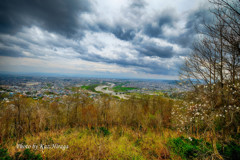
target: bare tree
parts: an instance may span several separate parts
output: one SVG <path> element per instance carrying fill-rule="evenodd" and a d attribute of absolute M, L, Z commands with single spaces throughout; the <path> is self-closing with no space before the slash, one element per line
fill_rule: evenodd
<path fill-rule="evenodd" d="M 232 123 L 240 123 L 235 121 L 234 115 L 236 116 L 235 112 L 230 113 L 226 113 L 224 107 L 233 105 L 235 106 L 239 106 L 240 99 L 236 96 L 235 92 L 239 93 L 239 87 L 236 87 L 240 80 L 240 1 L 236 0 L 229 1 L 225 0 L 209 0 L 209 2 L 213 4 L 213 8 L 209 10 L 214 16 L 213 23 L 210 24 L 204 23 L 203 31 L 199 33 L 199 37 L 193 45 L 193 50 L 190 56 L 185 61 L 180 74 L 181 78 L 183 79 L 193 86 L 197 99 L 203 100 L 204 96 L 205 101 L 209 101 L 208 106 L 208 110 L 213 111 L 208 115 L 214 116 L 215 113 L 221 113 L 223 121 L 223 140 L 226 134 L 231 131 L 230 127 Z M 217 136 L 215 130 L 214 119 L 211 118 L 211 121 L 206 121 L 206 123 L 212 133 L 213 146 L 215 157 L 219 159 L 222 159 L 217 150 L 216 146 Z M 198 87 L 201 83 L 204 89 Z M 240 125 L 238 124 L 234 126 Z"/>

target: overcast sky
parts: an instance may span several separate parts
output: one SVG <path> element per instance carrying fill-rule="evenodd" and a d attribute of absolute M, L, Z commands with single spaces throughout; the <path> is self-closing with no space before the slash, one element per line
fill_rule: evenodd
<path fill-rule="evenodd" d="M 191 45 L 193 41 L 197 36 L 195 30 L 196 25 L 202 24 L 202 18 L 208 15 L 209 3 L 205 0 L 97 0 L 88 1 L 86 0 L 1 0 L 0 7 L 0 72 L 43 73 L 53 73 L 75 75 L 83 75 L 100 77 L 149 78 L 177 79 L 179 69 L 184 59 L 191 51 Z"/>

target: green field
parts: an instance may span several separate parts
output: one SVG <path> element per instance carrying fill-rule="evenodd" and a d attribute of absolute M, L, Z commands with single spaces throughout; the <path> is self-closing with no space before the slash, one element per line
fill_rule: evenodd
<path fill-rule="evenodd" d="M 96 92 L 95 87 L 99 86 L 97 85 L 99 84 L 90 84 L 92 85 L 85 86 L 81 86 L 82 89 L 90 90 L 91 91 Z"/>
<path fill-rule="evenodd" d="M 138 88 L 128 87 L 123 87 L 120 85 L 113 87 L 113 90 L 116 92 L 125 92 L 131 90 L 137 89 Z"/>

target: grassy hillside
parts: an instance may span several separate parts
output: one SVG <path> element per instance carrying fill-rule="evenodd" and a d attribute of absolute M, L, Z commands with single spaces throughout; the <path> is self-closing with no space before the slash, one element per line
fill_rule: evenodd
<path fill-rule="evenodd" d="M 218 111 L 214 111 L 205 104 L 201 104 L 196 102 L 188 102 L 188 98 L 192 100 L 193 93 L 187 94 L 184 100 L 173 99 L 159 95 L 131 94 L 128 100 L 118 99 L 106 94 L 101 94 L 94 98 L 90 98 L 87 93 L 78 90 L 72 95 L 43 100 L 36 100 L 19 95 L 14 96 L 9 102 L 1 101 L 0 116 L 0 140 L 1 144 L 0 155 L 0 159 L 25 159 L 30 159 L 39 155 L 44 159 L 195 159 L 217 159 L 215 152 L 217 150 L 224 159 L 233 159 L 238 160 L 240 156 L 240 135 L 238 129 L 235 125 L 230 126 L 227 131 L 223 127 L 225 123 L 220 115 Z M 234 124 L 239 124 L 237 120 L 240 110 L 236 105 L 229 112 L 225 114 L 225 120 L 231 120 L 231 116 L 234 116 Z M 40 147 L 36 148 L 30 148 L 34 145 L 45 145 L 44 149 Z M 218 138 L 214 139 L 213 131 Z M 224 138 L 222 134 L 225 130 Z M 19 149 L 21 145 L 25 147 Z M 26 146 L 30 149 L 26 151 Z"/>
<path fill-rule="evenodd" d="M 39 154 L 45 159 L 97 159 L 137 159 L 141 160 L 146 159 L 170 159 L 170 153 L 166 144 L 168 139 L 173 137 L 177 137 L 177 134 L 169 130 L 163 131 L 160 135 L 152 131 L 140 132 L 142 131 L 136 131 L 129 128 L 123 127 L 114 127 L 109 130 L 105 128 L 104 129 L 100 127 L 101 128 L 81 129 L 67 129 L 56 131 L 42 132 L 35 136 L 31 136 L 29 135 L 22 139 L 17 142 L 17 143 L 30 145 L 42 143 L 43 144 L 58 144 L 68 146 L 68 149 L 40 149 L 35 151 L 35 154 Z M 18 151 L 22 151 L 24 149 L 16 149 L 16 147 L 9 142 L 9 152 L 11 156 Z M 178 156 L 171 156 L 176 158 Z"/>

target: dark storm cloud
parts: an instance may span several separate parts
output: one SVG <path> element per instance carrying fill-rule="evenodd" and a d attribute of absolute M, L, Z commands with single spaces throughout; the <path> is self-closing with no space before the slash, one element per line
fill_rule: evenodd
<path fill-rule="evenodd" d="M 177 70 L 176 68 L 172 69 L 174 68 L 169 69 L 165 66 L 155 66 L 155 68 L 152 67 L 151 69 L 145 68 L 138 69 L 138 71 L 150 74 L 154 74 L 167 75 L 176 76 L 179 74 L 175 71 Z"/>
<path fill-rule="evenodd" d="M 169 58 L 173 57 L 176 53 L 173 51 L 173 47 L 169 46 L 164 47 L 153 43 L 144 43 L 142 44 L 135 49 L 138 51 L 143 55 L 148 56 L 154 56 L 162 58 Z"/>
<path fill-rule="evenodd" d="M 138 29 L 132 27 L 127 25 L 117 24 L 113 25 L 115 26 L 110 26 L 101 22 L 98 23 L 93 26 L 88 26 L 89 29 L 93 31 L 100 32 L 105 32 L 114 34 L 117 38 L 125 41 L 129 41 L 133 40 L 133 39 L 138 31 Z"/>
<path fill-rule="evenodd" d="M 147 4 L 144 0 L 133 0 L 130 6 L 130 8 L 136 8 L 140 9 L 144 8 Z"/>
<path fill-rule="evenodd" d="M 42 27 L 47 30 L 51 32 L 59 33 L 69 37 L 74 35 L 79 29 L 79 19 L 78 17 L 79 13 L 88 12 L 91 10 L 91 6 L 88 0 L 69 0 L 65 1 L 61 0 L 2 0 L 0 4 L 0 33 L 10 33 L 12 34 L 17 32 L 24 26 L 29 26 L 36 25 Z"/>
<path fill-rule="evenodd" d="M 112 33 L 118 38 L 122 40 L 129 41 L 133 40 L 135 36 L 140 30 L 141 25 L 137 26 L 139 27 L 134 27 L 128 24 L 124 24 L 118 23 L 112 28 L 111 28 L 110 32 Z M 147 4 L 144 0 L 132 0 L 129 6 L 126 10 L 123 10 L 123 14 L 134 22 L 139 23 L 135 21 L 137 21 L 141 18 L 144 13 L 144 10 Z"/>
<path fill-rule="evenodd" d="M 139 58 L 138 60 L 134 61 L 128 61 L 125 59 L 120 60 L 110 61 L 110 63 L 114 63 L 119 65 L 123 67 L 137 67 L 137 69 L 135 70 L 140 71 L 146 73 L 155 74 L 172 75 L 177 75 L 177 71 L 176 73 L 177 68 L 174 67 L 174 68 L 169 69 L 167 65 L 161 64 L 157 63 L 159 62 L 153 62 L 155 61 L 149 62 L 151 63 L 145 61 L 144 58 Z"/>
<path fill-rule="evenodd" d="M 20 52 L 19 51 L 19 50 L 9 47 L 3 47 L 5 48 L 0 47 L 0 56 L 16 57 L 26 57 Z"/>
<path fill-rule="evenodd" d="M 148 4 L 143 0 L 132 0 L 128 8 L 125 12 L 127 16 L 132 17 L 136 18 L 134 19 L 137 20 L 143 16 L 145 12 L 144 11 L 144 10 Z"/>
<path fill-rule="evenodd" d="M 127 9 L 123 9 L 122 12 L 122 13 L 125 17 L 125 18 L 129 20 L 129 19 L 137 24 L 138 23 L 140 24 L 139 26 L 133 26 L 128 23 L 123 23 L 120 21 L 113 21 L 116 23 L 111 24 L 111 25 L 105 22 L 107 21 L 99 21 L 94 24 L 88 25 L 87 26 L 88 29 L 92 31 L 99 32 L 105 32 L 114 34 L 117 38 L 126 41 L 132 41 L 136 35 L 141 29 L 142 25 L 141 24 L 138 20 L 144 13 L 144 9 L 147 4 L 144 0 L 132 0 Z M 138 21 L 138 22 L 134 22 L 136 21 Z"/>
<path fill-rule="evenodd" d="M 26 43 L 22 41 L 18 40 L 13 40 L 7 37 L 1 36 L 0 37 L 0 56 L 18 57 L 26 57 L 22 54 L 21 50 L 27 50 L 29 49 L 29 45 Z"/>
<path fill-rule="evenodd" d="M 135 37 L 136 31 L 134 29 L 121 27 L 122 26 L 118 26 L 116 27 L 112 30 L 112 33 L 118 38 L 122 40 L 128 41 L 133 39 Z"/>
<path fill-rule="evenodd" d="M 174 29 L 179 19 L 175 17 L 177 16 L 175 12 L 170 10 L 166 10 L 160 14 L 154 17 L 151 21 L 151 23 L 147 23 L 144 27 L 143 32 L 144 30 L 144 34 L 150 37 L 161 38 L 173 43 L 180 45 L 182 47 L 187 48 L 191 48 L 194 37 L 197 33 L 197 30 L 201 30 L 204 22 L 209 23 L 211 22 L 212 15 L 211 14 L 206 6 L 203 6 L 189 13 L 188 14 L 186 24 L 184 27 L 184 32 L 178 36 L 173 36 L 168 37 L 164 36 L 164 32 L 163 27 L 166 27 Z"/>
<path fill-rule="evenodd" d="M 173 15 L 171 11 L 169 10 L 170 11 L 165 11 L 163 12 L 159 15 L 155 17 L 151 20 L 151 23 L 146 24 L 144 27 L 144 33 L 150 37 L 162 37 L 163 32 L 163 28 L 164 26 L 169 27 L 174 27 L 174 25 L 177 20 L 177 18 Z"/>
<path fill-rule="evenodd" d="M 18 40 L 20 39 L 16 40 L 11 39 L 7 36 L 0 36 L 0 45 L 5 47 L 14 48 L 14 46 L 18 46 L 23 49 L 29 49 L 29 47 L 28 43 L 27 43 L 23 40 Z"/>
<path fill-rule="evenodd" d="M 203 23 L 210 23 L 212 15 L 210 14 L 208 9 L 206 8 L 199 8 L 199 9 L 194 11 L 189 14 L 187 18 L 187 22 L 185 26 L 185 32 L 176 37 L 173 37 L 169 39 L 169 40 L 182 46 L 182 47 L 186 47 L 191 48 L 196 34 L 197 34 L 197 30 L 201 31 Z"/>

